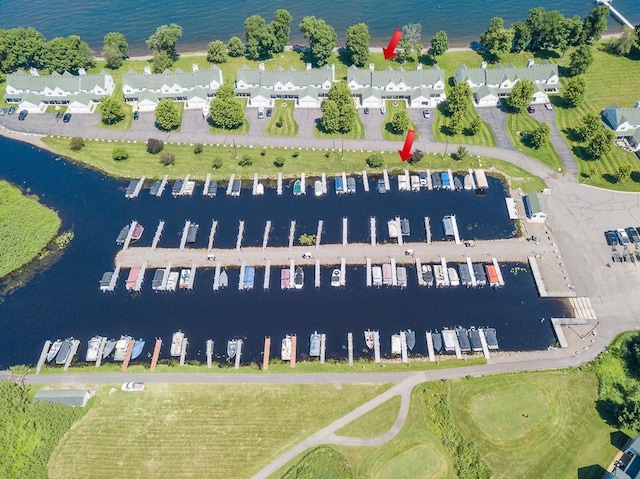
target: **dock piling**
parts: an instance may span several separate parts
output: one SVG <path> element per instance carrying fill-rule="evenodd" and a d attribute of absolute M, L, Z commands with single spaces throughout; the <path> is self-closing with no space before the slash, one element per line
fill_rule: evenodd
<path fill-rule="evenodd" d="M 271 341 L 269 336 L 266 336 L 264 342 L 263 361 L 262 366 L 262 370 L 264 371 L 268 370 L 269 365 L 270 349 L 270 345 Z"/>
<path fill-rule="evenodd" d="M 291 352 L 290 367 L 295 369 L 296 363 L 297 340 L 297 335 L 293 334 L 291 336 Z"/>
<path fill-rule="evenodd" d="M 207 364 L 207 368 L 211 369 L 212 367 L 212 357 L 214 345 L 214 341 L 210 339 L 208 339 L 206 343 L 206 350 Z"/>
<path fill-rule="evenodd" d="M 348 334 L 348 354 L 349 366 L 352 367 L 353 365 L 353 335 L 350 331 Z"/>
<path fill-rule="evenodd" d="M 154 372 L 156 368 L 162 344 L 162 339 L 158 338 L 156 338 L 153 355 L 152 356 L 152 361 L 150 367 L 150 372 Z"/>
<path fill-rule="evenodd" d="M 39 374 L 42 367 L 45 361 L 50 348 L 52 344 L 50 340 L 46 340 L 44 344 L 42 349 L 41 354 L 37 363 L 36 370 L 36 374 Z"/>

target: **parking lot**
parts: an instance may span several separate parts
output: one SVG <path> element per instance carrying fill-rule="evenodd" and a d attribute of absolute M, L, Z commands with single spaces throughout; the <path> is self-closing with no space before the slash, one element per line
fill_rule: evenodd
<path fill-rule="evenodd" d="M 611 259 L 613 263 L 635 262 L 640 260 L 640 231 L 635 227 L 628 227 L 604 231 L 604 236 L 606 243 L 611 249 Z"/>

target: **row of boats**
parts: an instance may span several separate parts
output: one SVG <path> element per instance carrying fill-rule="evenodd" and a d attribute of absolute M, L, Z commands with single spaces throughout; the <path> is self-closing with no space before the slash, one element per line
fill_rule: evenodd
<path fill-rule="evenodd" d="M 478 328 L 472 327 L 468 328 L 460 327 L 451 329 L 445 328 L 441 331 L 429 331 L 433 348 L 435 353 L 448 353 L 455 352 L 457 347 L 462 352 L 479 352 L 483 351 L 481 335 L 484 335 L 487 349 L 492 350 L 500 349 L 495 328 Z M 402 353 L 402 339 L 404 335 L 407 350 L 413 350 L 416 343 L 416 338 L 415 331 L 408 329 L 391 336 L 391 353 L 397 355 Z M 366 330 L 364 334 L 366 346 L 370 349 L 374 349 L 377 331 Z"/>
<path fill-rule="evenodd" d="M 496 266 L 492 264 L 472 263 L 470 268 L 469 263 L 462 263 L 446 267 L 440 264 L 421 264 L 421 275 L 424 285 L 430 287 L 447 287 L 451 286 L 480 287 L 486 286 L 497 287 L 501 284 Z M 398 286 L 402 288 L 407 287 L 407 266 L 395 266 L 395 278 L 393 267 L 389 262 L 381 265 L 374 265 L 371 269 L 371 283 L 373 287 L 390 286 Z"/>
<path fill-rule="evenodd" d="M 187 232 L 186 243 L 194 243 L 197 241 L 197 237 L 199 229 L 199 225 L 196 223 L 190 223 Z M 141 238 L 144 231 L 144 227 L 140 224 L 136 222 L 133 232 L 131 235 L 130 244 L 137 242 Z M 121 230 L 116 239 L 116 244 L 120 246 L 124 244 L 129 234 L 130 229 L 131 225 L 125 225 Z"/>
<path fill-rule="evenodd" d="M 96 362 L 100 353 L 102 359 L 107 359 L 113 352 L 113 361 L 123 361 L 132 342 L 134 343 L 131 352 L 130 360 L 134 360 L 139 357 L 143 350 L 146 342 L 142 339 L 135 340 L 130 336 L 123 335 L 119 340 L 111 339 L 101 336 L 95 336 L 90 339 L 87 346 L 86 357 L 86 362 Z M 47 354 L 46 361 L 50 363 L 55 360 L 55 363 L 61 365 L 66 363 L 72 350 L 74 339 L 75 338 L 71 337 L 64 340 L 60 339 L 53 341 Z M 99 350 L 104 342 L 102 351 Z"/>

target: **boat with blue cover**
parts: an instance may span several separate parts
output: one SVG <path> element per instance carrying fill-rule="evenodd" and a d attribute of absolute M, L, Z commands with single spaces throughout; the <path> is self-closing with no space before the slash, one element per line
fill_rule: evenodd
<path fill-rule="evenodd" d="M 319 333 L 318 334 L 316 330 L 310 337 L 310 344 L 309 355 L 312 357 L 319 357 L 320 355 L 321 338 Z"/>
<path fill-rule="evenodd" d="M 344 184 L 341 176 L 339 176 L 335 178 L 334 183 L 336 194 L 344 194 L 345 192 L 345 186 Z"/>
<path fill-rule="evenodd" d="M 293 188 L 293 194 L 296 196 L 298 196 L 302 194 L 302 184 L 300 180 L 299 179 L 295 181 Z"/>
<path fill-rule="evenodd" d="M 145 345 L 145 341 L 141 338 L 137 340 L 136 340 L 134 345 L 132 349 L 131 358 L 129 359 L 134 360 L 141 354 L 143 350 Z"/>
<path fill-rule="evenodd" d="M 255 269 L 253 266 L 247 266 L 245 269 L 245 273 L 243 281 L 243 289 L 248 290 L 253 289 L 254 285 Z"/>

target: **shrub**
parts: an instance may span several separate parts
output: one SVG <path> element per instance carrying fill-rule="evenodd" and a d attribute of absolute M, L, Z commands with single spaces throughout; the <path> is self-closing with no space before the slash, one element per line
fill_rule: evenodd
<path fill-rule="evenodd" d="M 265 149 L 261 150 L 260 155 L 263 157 L 265 157 L 267 153 L 267 151 L 268 150 Z"/>
<path fill-rule="evenodd" d="M 175 162 L 175 155 L 170 153 L 165 153 L 161 155 L 160 160 L 160 161 L 163 165 L 168 166 L 173 165 Z"/>
<path fill-rule="evenodd" d="M 74 137 L 70 139 L 69 146 L 73 151 L 78 151 L 82 149 L 85 145 L 84 139 L 80 137 Z"/>
<path fill-rule="evenodd" d="M 413 153 L 412 157 L 407 160 L 410 164 L 418 163 L 424 156 L 424 152 L 422 150 L 416 149 L 415 149 Z"/>
<path fill-rule="evenodd" d="M 113 160 L 118 161 L 123 161 L 129 158 L 129 154 L 126 150 L 126 149 L 120 147 L 114 149 L 112 155 Z"/>
<path fill-rule="evenodd" d="M 203 151 L 203 144 L 201 143 L 196 143 L 195 145 L 194 143 L 193 153 L 197 155 L 202 153 Z"/>
<path fill-rule="evenodd" d="M 164 147 L 164 142 L 161 140 L 150 138 L 147 142 L 147 151 L 152 154 L 156 154 L 162 151 Z"/>
<path fill-rule="evenodd" d="M 212 168 L 215 169 L 219 169 L 222 167 L 223 163 L 222 159 L 218 157 L 215 157 L 212 163 Z"/>
<path fill-rule="evenodd" d="M 238 162 L 239 166 L 243 167 L 250 166 L 254 163 L 253 162 L 252 158 L 248 155 L 244 155 Z"/>
<path fill-rule="evenodd" d="M 375 152 L 370 155 L 366 160 L 366 165 L 371 168 L 378 168 L 383 166 L 384 164 L 384 159 L 382 154 L 378 152 Z"/>
<path fill-rule="evenodd" d="M 293 158 L 298 158 L 300 156 L 300 152 L 299 151 L 295 151 L 292 155 Z"/>
<path fill-rule="evenodd" d="M 276 167 L 281 168 L 285 165 L 285 161 L 286 161 L 284 157 L 279 156 L 279 157 L 276 158 L 273 163 Z"/>

